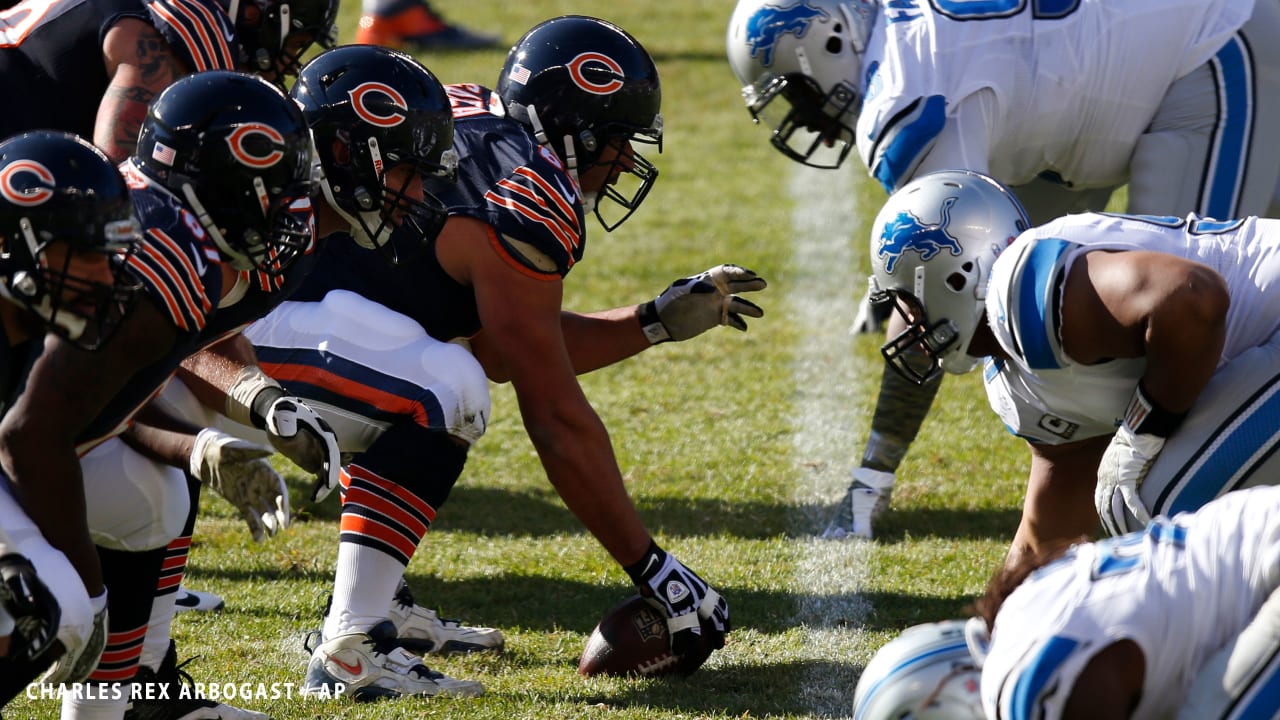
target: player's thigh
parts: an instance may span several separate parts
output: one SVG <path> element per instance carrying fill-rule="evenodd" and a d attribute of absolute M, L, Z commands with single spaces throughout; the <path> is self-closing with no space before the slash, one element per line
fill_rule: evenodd
<path fill-rule="evenodd" d="M 1280 340 L 1274 339 L 1268 344 L 1253 348 L 1236 357 L 1217 371 L 1197 400 L 1184 422 L 1170 438 L 1148 473 L 1140 492 L 1142 499 L 1152 514 L 1174 515 L 1179 512 L 1194 511 L 1216 497 L 1229 491 L 1260 484 L 1278 484 L 1280 478 L 1280 393 Z"/>
<path fill-rule="evenodd" d="M 350 292 L 332 291 L 320 302 L 287 302 L 244 331 L 257 350 L 262 369 L 325 416 L 338 434 L 343 452 L 362 452 L 391 424 L 408 420 L 425 427 L 441 429 L 469 444 L 483 435 L 490 409 L 488 381 L 480 364 L 464 346 L 432 339 L 415 320 Z"/>
<path fill-rule="evenodd" d="M 1280 3 L 1257 3 L 1253 18 L 1213 59 L 1172 84 L 1147 131 L 1138 140 L 1132 160 L 1128 210 L 1133 213 L 1182 215 L 1192 211 L 1204 216 L 1222 218 L 1266 214 L 1280 178 Z"/>
<path fill-rule="evenodd" d="M 92 539 L 98 545 L 116 550 L 139 551 L 163 547 L 180 534 L 190 509 L 190 494 L 185 475 L 181 470 L 153 461 L 134 450 L 118 437 L 103 443 L 81 458 L 87 509 L 87 518 Z"/>

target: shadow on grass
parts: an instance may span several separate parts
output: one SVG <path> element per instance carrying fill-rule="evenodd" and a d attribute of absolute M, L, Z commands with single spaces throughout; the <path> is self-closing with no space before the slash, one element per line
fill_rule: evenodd
<path fill-rule="evenodd" d="M 648 528 L 656 534 L 674 538 L 713 535 L 725 535 L 747 539 L 765 539 L 780 536 L 802 537 L 821 533 L 835 505 L 793 504 L 707 499 L 652 498 L 636 497 L 635 502 Z M 457 530 L 489 536 L 541 536 L 581 532 L 582 526 L 553 492 L 512 491 L 490 488 L 474 488 L 461 485 L 454 490 L 432 528 L 436 533 Z M 876 524 L 876 537 L 879 542 L 899 542 L 908 534 L 918 537 L 932 535 L 962 539 L 1011 539 L 1021 513 L 1017 510 L 893 509 Z M 336 498 L 308 509 L 304 518 L 319 521 L 337 521 L 339 508 Z"/>
<path fill-rule="evenodd" d="M 702 716 L 731 717 L 754 717 L 795 714 L 797 710 L 797 694 L 816 685 L 837 689 L 833 696 L 819 699 L 818 706 L 830 706 L 830 714 L 820 714 L 813 717 L 845 717 L 851 708 L 854 687 L 862 668 L 861 664 L 803 660 L 794 662 L 764 662 L 747 666 L 705 667 L 688 677 L 677 676 L 631 681 L 631 685 L 596 693 L 585 692 L 571 695 L 566 699 L 586 705 L 602 704 L 611 707 L 650 707 Z"/>
<path fill-rule="evenodd" d="M 587 634 L 608 610 L 634 593 L 634 589 L 620 576 L 619 583 L 607 586 L 528 575 L 502 575 L 445 582 L 411 573 L 408 580 L 417 602 L 426 607 L 439 608 L 443 617 L 457 616 L 472 624 L 543 632 L 566 631 Z M 797 607 L 819 605 L 835 609 L 828 615 L 833 625 L 876 631 L 900 629 L 916 623 L 958 616 L 972 598 L 943 598 L 887 593 L 817 595 L 805 593 L 720 587 L 730 602 L 733 626 L 771 634 L 795 630 Z M 224 613 L 290 621 L 303 615 L 307 623 L 321 614 L 331 586 L 331 577 L 317 573 L 297 574 L 258 569 L 211 568 L 201 571 L 193 577 L 192 587 L 216 591 L 221 585 L 251 581 L 267 586 L 248 600 L 229 600 Z"/>

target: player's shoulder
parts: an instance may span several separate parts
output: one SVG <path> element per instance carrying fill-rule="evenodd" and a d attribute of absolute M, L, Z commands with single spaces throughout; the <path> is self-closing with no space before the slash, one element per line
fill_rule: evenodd
<path fill-rule="evenodd" d="M 212 70 L 237 70 L 241 64 L 241 49 L 235 37 L 234 23 L 223 7 L 215 0 L 134 0 L 144 6 L 148 18 L 170 47 L 171 51 L 193 72 Z"/>

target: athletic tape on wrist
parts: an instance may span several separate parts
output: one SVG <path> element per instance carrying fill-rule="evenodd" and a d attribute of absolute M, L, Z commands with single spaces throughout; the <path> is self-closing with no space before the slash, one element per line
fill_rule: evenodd
<path fill-rule="evenodd" d="M 225 414 L 233 420 L 245 425 L 250 425 L 260 429 L 265 427 L 265 417 L 259 409 L 259 395 L 265 390 L 272 389 L 276 391 L 271 398 L 271 402 L 284 394 L 282 387 L 276 381 L 265 374 L 258 365 L 252 365 L 241 370 L 227 393 Z M 269 409 L 270 403 L 265 404 Z"/>

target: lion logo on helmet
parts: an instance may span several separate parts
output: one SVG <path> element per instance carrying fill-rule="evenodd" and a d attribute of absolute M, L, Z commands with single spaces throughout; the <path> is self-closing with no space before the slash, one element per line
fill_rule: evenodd
<path fill-rule="evenodd" d="M 962 255 L 963 250 L 958 241 L 947 233 L 946 228 L 950 221 L 950 210 L 956 201 L 957 197 L 950 197 L 943 201 L 940 211 L 941 217 L 937 224 L 926 224 L 909 212 L 900 212 L 894 219 L 887 222 L 880 236 L 880 246 L 877 253 L 880 258 L 884 258 L 886 272 L 892 274 L 898 261 L 907 251 L 916 251 L 923 261 L 928 261 L 940 252 L 947 250 L 954 256 Z"/>
<path fill-rule="evenodd" d="M 829 19 L 825 10 L 813 7 L 803 1 L 785 8 L 764 5 L 748 19 L 746 26 L 746 40 L 753 58 L 760 54 L 761 65 L 771 67 L 773 60 L 773 54 L 777 44 L 783 35 L 790 33 L 798 39 L 804 37 L 814 19 Z"/>

